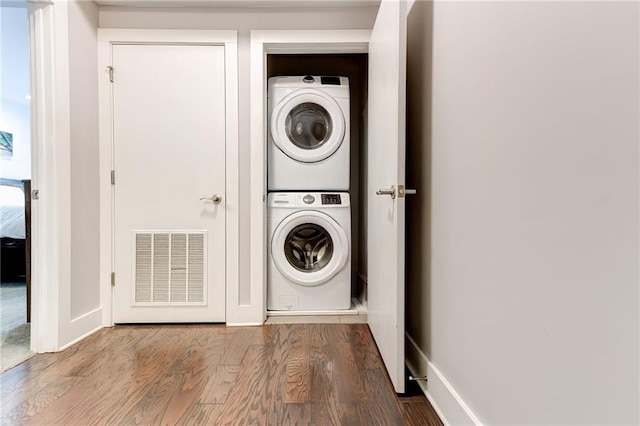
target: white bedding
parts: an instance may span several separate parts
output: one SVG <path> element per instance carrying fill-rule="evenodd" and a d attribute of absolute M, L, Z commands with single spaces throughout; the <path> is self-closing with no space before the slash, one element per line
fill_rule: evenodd
<path fill-rule="evenodd" d="M 24 195 L 22 189 L 17 187 L 1 185 L 0 188 L 0 238 L 6 238 L 25 239 L 25 234 L 24 199 Z"/>

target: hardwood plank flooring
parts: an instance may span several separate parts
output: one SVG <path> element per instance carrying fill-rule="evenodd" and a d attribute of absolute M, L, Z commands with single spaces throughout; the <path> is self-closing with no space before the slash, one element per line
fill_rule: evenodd
<path fill-rule="evenodd" d="M 104 329 L 62 352 L 38 355 L 0 375 L 0 416 L 2 424 L 64 425 L 173 424 L 196 425 L 219 424 L 293 425 L 443 425 L 422 393 L 399 398 L 394 392 L 368 328 L 366 324 L 268 324 L 262 327 L 226 327 L 222 325 L 194 325 L 120 326 Z"/>
<path fill-rule="evenodd" d="M 309 402 L 310 379 L 309 372 L 310 336 L 303 324 L 294 325 L 292 335 L 288 343 L 291 349 L 288 353 L 286 374 L 285 401 L 286 404 L 297 403 L 304 403 Z"/>

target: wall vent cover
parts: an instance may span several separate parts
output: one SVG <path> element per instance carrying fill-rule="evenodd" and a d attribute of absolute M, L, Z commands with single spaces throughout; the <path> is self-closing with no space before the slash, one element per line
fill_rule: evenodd
<path fill-rule="evenodd" d="M 205 305 L 206 290 L 205 286 L 207 273 L 206 268 L 207 249 L 206 251 L 207 231 L 164 231 L 158 232 L 134 231 L 134 286 L 133 305 Z"/>

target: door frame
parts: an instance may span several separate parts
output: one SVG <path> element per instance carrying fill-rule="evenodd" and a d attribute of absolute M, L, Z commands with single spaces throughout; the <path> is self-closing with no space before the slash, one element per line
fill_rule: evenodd
<path fill-rule="evenodd" d="M 267 291 L 267 214 L 266 210 L 267 194 L 267 135 L 266 131 L 267 115 L 266 99 L 267 77 L 266 71 L 267 54 L 278 53 L 294 54 L 299 53 L 317 54 L 322 53 L 367 53 L 371 30 L 273 30 L 269 31 L 255 30 L 250 33 L 250 95 L 251 114 L 250 118 L 251 140 L 250 166 L 251 170 L 250 187 L 250 272 L 249 292 L 251 304 L 242 306 L 242 315 L 246 322 L 256 322 L 263 323 L 266 319 Z"/>
<path fill-rule="evenodd" d="M 229 30 L 149 30 L 127 29 L 107 29 L 99 28 L 98 35 L 99 114 L 100 198 L 100 279 L 101 298 L 103 305 L 103 326 L 113 326 L 113 291 L 111 281 L 111 274 L 114 270 L 114 205 L 113 201 L 114 191 L 111 182 L 111 172 L 113 168 L 113 109 L 112 86 L 110 81 L 108 68 L 111 64 L 111 46 L 115 44 L 163 44 L 212 45 L 225 47 L 226 135 L 225 158 L 225 206 L 226 210 L 225 229 L 225 249 L 226 253 L 225 276 L 225 316 L 228 326 L 238 322 L 239 300 L 238 294 L 239 286 L 239 216 L 238 111 L 238 64 L 237 31 Z"/>
<path fill-rule="evenodd" d="M 69 64 L 67 59 L 68 21 L 66 4 L 55 4 L 46 0 L 31 0 L 27 3 L 29 42 L 30 93 L 31 167 L 32 193 L 39 192 L 39 198 L 33 197 L 31 223 L 32 246 L 31 257 L 32 278 L 31 325 L 30 347 L 33 352 L 56 352 L 61 347 L 60 336 L 61 316 L 68 315 L 68 298 L 63 301 L 63 296 L 67 294 L 70 281 L 70 258 L 71 254 L 70 237 L 70 127 L 68 81 Z"/>

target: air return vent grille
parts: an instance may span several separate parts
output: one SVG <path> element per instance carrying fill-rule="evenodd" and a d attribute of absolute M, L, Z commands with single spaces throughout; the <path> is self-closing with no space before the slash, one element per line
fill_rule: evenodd
<path fill-rule="evenodd" d="M 150 232 L 134 231 L 134 241 L 135 245 L 134 256 L 134 303 L 140 305 L 152 304 L 167 305 L 205 305 L 206 253 L 206 231 L 190 232 Z"/>

